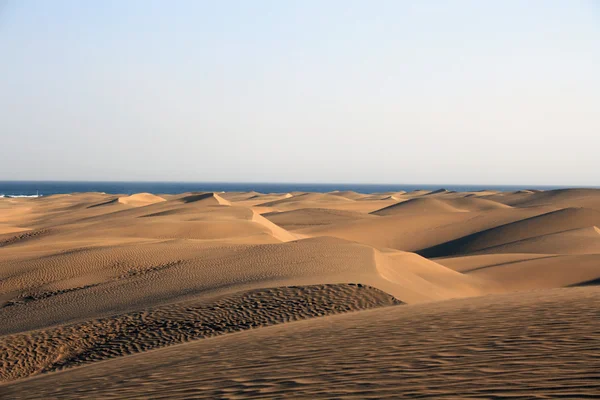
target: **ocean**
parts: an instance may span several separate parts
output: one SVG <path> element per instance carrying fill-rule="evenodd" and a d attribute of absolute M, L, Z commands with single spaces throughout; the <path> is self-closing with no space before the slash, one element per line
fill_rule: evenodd
<path fill-rule="evenodd" d="M 467 191 L 492 190 L 511 191 L 525 189 L 547 190 L 565 188 L 565 186 L 482 185 L 433 184 L 362 184 L 340 183 L 251 183 L 219 182 L 114 182 L 52 181 L 0 181 L 0 197 L 36 196 L 39 192 L 39 196 L 80 192 L 102 192 L 110 194 L 130 194 L 142 192 L 148 192 L 156 194 L 173 194 L 200 191 L 228 192 L 237 191 L 254 191 L 262 193 L 283 193 L 296 191 L 317 192 L 345 191 L 349 190 L 361 193 L 372 193 L 397 191 L 430 190 L 445 189 L 455 191 Z"/>

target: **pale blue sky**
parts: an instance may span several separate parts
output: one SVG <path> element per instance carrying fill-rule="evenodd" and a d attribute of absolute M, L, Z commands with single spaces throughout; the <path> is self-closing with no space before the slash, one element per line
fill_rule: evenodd
<path fill-rule="evenodd" d="M 0 179 L 238 181 L 401 183 L 543 184 L 600 185 L 600 0 L 487 1 L 368 0 L 270 1 L 92 1 L 0 0 Z"/>

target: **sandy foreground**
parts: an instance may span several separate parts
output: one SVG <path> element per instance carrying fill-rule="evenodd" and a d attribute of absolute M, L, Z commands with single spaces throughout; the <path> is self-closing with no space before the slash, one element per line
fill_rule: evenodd
<path fill-rule="evenodd" d="M 0 399 L 41 398 L 385 398 L 592 398 L 600 395 L 600 190 L 567 189 L 550 191 L 482 192 L 458 193 L 445 190 L 370 194 L 350 192 L 312 193 L 208 193 L 111 195 L 100 193 L 78 193 L 37 198 L 0 198 Z"/>

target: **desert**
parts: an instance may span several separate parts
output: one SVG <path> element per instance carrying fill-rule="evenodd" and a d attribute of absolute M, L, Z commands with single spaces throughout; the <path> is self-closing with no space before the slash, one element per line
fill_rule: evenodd
<path fill-rule="evenodd" d="M 76 193 L 26 198 L 0 197 L 0 397 L 8 399 L 65 398 L 591 398 L 600 394 L 600 189 L 578 189 L 456 192 L 442 189 L 406 192 L 360 193 L 352 191 L 271 193 L 245 192 L 136 193 L 132 194 Z"/>
<path fill-rule="evenodd" d="M 600 1 L 312 0 L 303 1 L 191 0 L 76 1 L 0 0 L 0 400 L 105 399 L 600 399 Z"/>

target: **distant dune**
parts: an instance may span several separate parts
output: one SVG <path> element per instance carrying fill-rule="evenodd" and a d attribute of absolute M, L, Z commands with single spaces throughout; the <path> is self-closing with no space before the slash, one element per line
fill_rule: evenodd
<path fill-rule="evenodd" d="M 265 207 L 282 207 L 287 209 L 292 208 L 300 208 L 300 206 L 328 203 L 341 203 L 354 201 L 354 200 L 340 195 L 332 194 L 310 193 L 302 193 L 298 194 L 291 194 L 291 196 L 286 196 L 282 199 L 267 202 L 257 205 Z"/>
<path fill-rule="evenodd" d="M 515 242 L 521 240 L 581 228 L 600 225 L 600 212 L 595 210 L 579 208 L 566 208 L 560 210 L 513 222 L 474 233 L 449 242 L 420 251 L 421 254 L 427 257 L 436 257 L 471 253 L 493 247 Z"/>
<path fill-rule="evenodd" d="M 476 253 L 526 253 L 549 254 L 600 254 L 600 231 L 595 225 L 583 228 L 579 228 L 536 236 L 529 238 L 510 242 L 486 248 Z"/>
<path fill-rule="evenodd" d="M 228 206 L 232 204 L 215 193 L 202 193 L 200 194 L 192 194 L 184 196 L 178 199 L 185 203 L 198 203 L 204 205 L 226 205 Z"/>
<path fill-rule="evenodd" d="M 194 192 L 175 195 L 80 193 L 34 198 L 0 198 L 0 397 L 12 398 L 272 398 L 299 397 L 374 398 L 397 397 L 514 398 L 593 397 L 600 389 L 597 382 L 599 326 L 596 316 L 600 294 L 600 190 L 587 189 L 455 192 L 444 190 L 363 194 L 350 191 L 323 193 Z"/>
<path fill-rule="evenodd" d="M 339 210 L 324 208 L 304 208 L 295 210 L 280 212 L 271 212 L 262 215 L 283 228 L 290 230 L 318 226 L 331 225 L 342 222 L 346 222 L 372 218 L 375 218 L 369 214 L 353 211 Z"/>
<path fill-rule="evenodd" d="M 444 201 L 433 198 L 415 198 L 389 206 L 374 212 L 372 214 L 381 215 L 416 214 L 432 213 L 455 212 L 459 212 L 466 211 L 457 208 Z"/>
<path fill-rule="evenodd" d="M 408 214 L 429 214 L 449 212 L 457 212 L 482 211 L 496 209 L 510 208 L 510 206 L 490 200 L 474 197 L 446 198 L 442 198 L 428 197 L 424 198 L 420 197 L 411 199 L 394 204 L 371 213 L 382 216 Z"/>
<path fill-rule="evenodd" d="M 358 200 L 369 196 L 359 193 L 352 191 L 337 191 L 335 192 L 330 192 L 329 194 L 337 196 L 339 196 L 352 200 Z"/>
<path fill-rule="evenodd" d="M 139 193 L 134 195 L 123 197 L 118 198 L 118 203 L 134 206 L 136 207 L 145 206 L 165 201 L 165 199 L 155 195 L 148 193 Z"/>

